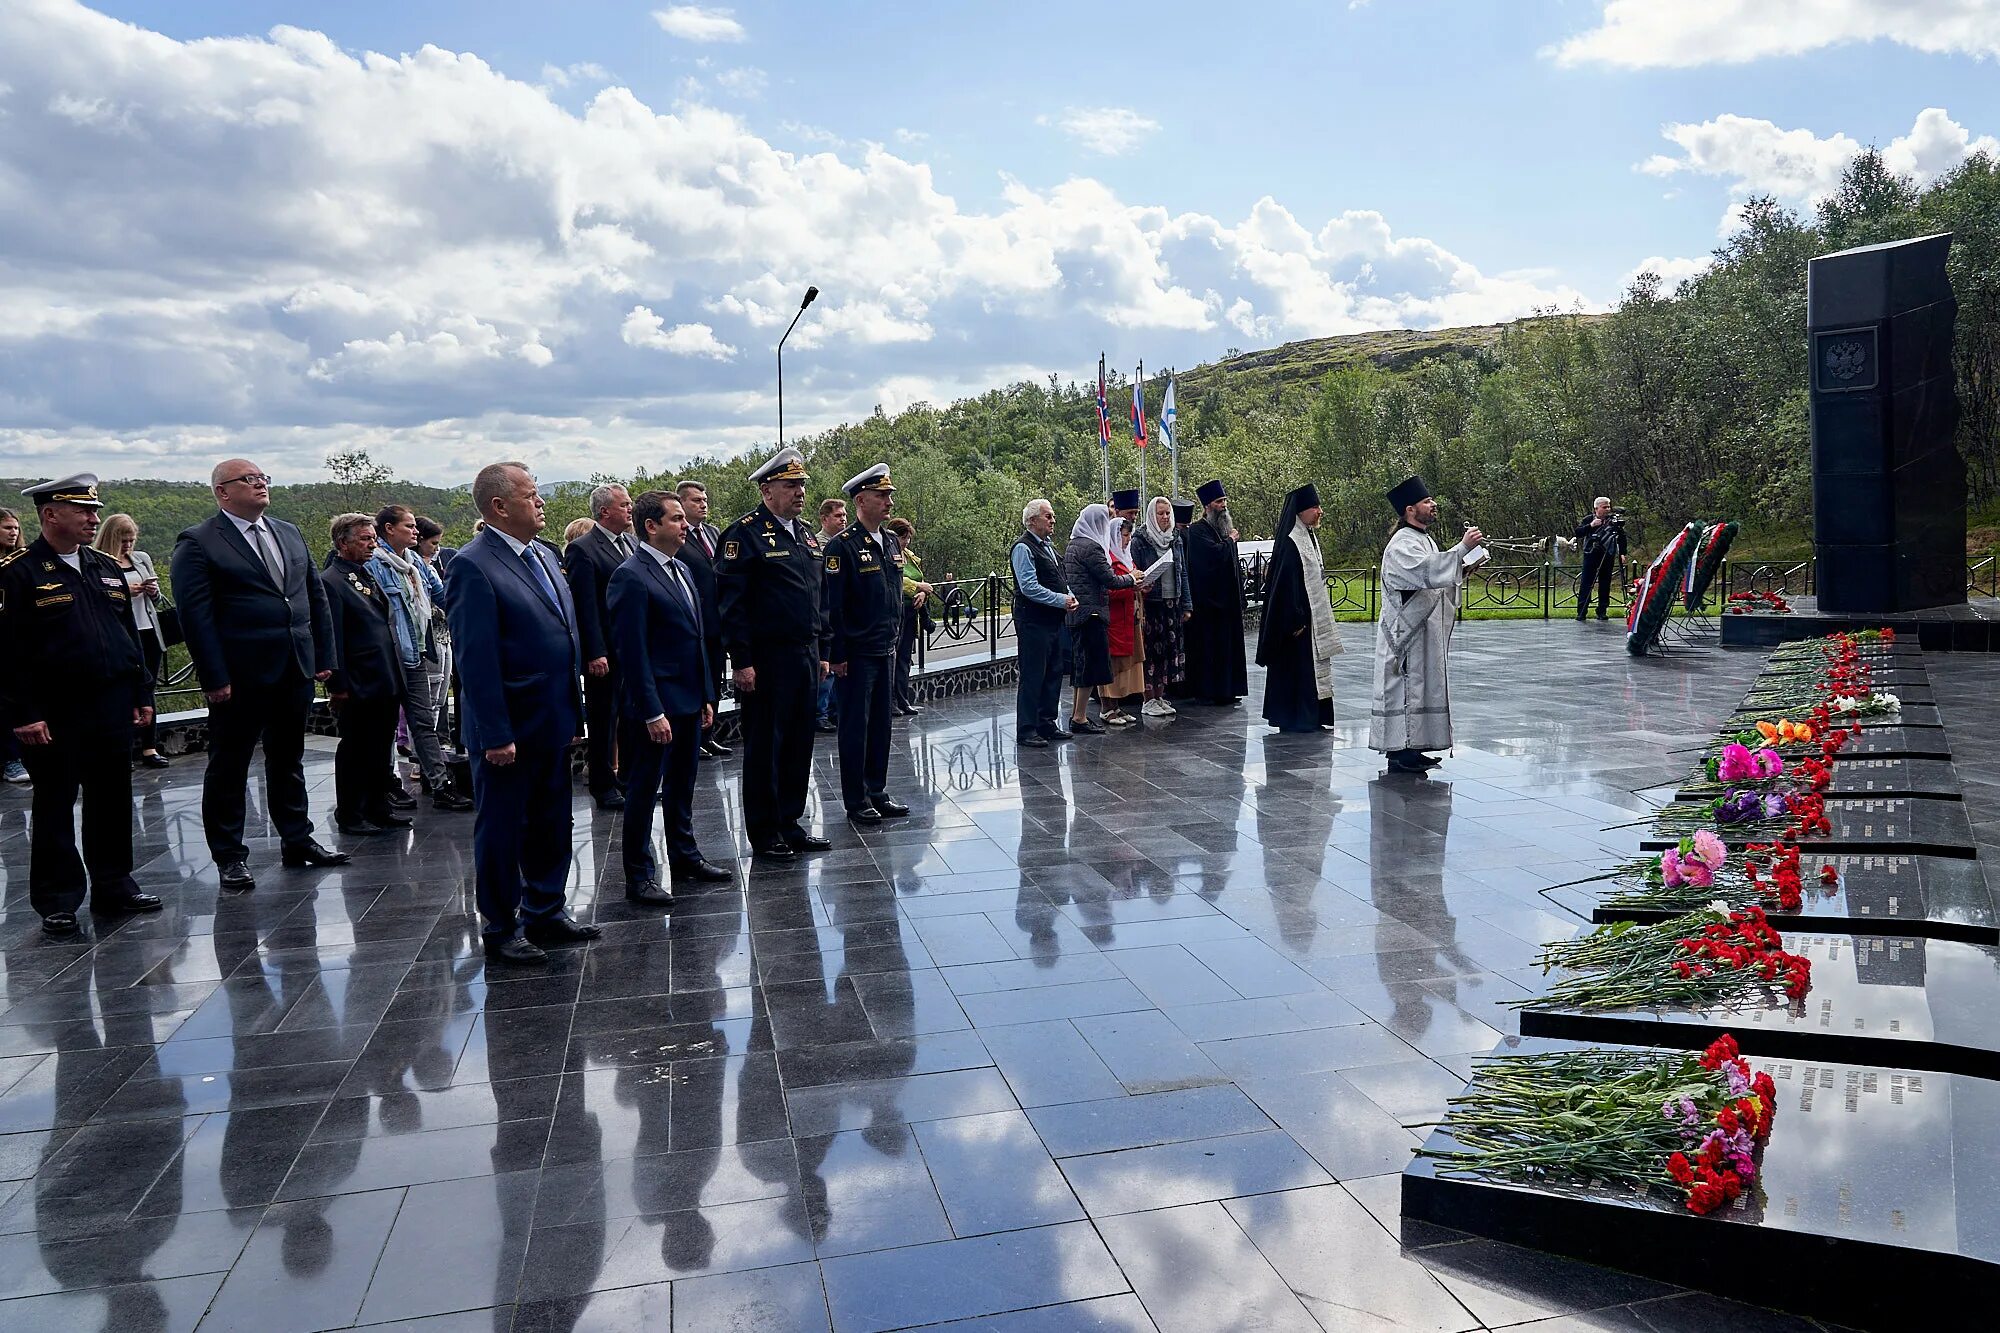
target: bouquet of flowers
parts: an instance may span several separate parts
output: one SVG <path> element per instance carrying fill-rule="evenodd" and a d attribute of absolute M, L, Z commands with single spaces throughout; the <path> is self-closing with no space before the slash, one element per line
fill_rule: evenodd
<path fill-rule="evenodd" d="M 1817 791 L 1762 791 L 1751 789 L 1725 789 L 1718 797 L 1705 803 L 1682 801 L 1663 807 L 1653 822 L 1658 833 L 1686 835 L 1699 832 L 1715 839 L 1711 826 L 1727 829 L 1736 842 L 1752 837 L 1790 842 L 1804 836 L 1830 834 L 1830 819 L 1826 816 L 1824 797 Z"/>
<path fill-rule="evenodd" d="M 1712 833 L 1698 844 L 1699 831 L 1655 858 L 1628 860 L 1605 875 L 1614 886 L 1600 897 L 1606 911 L 1686 913 L 1719 902 L 1733 910 L 1755 906 L 1793 913 L 1803 906 L 1805 886 L 1799 848 L 1792 842 L 1750 843 L 1738 854 L 1724 853 L 1718 861 L 1714 850 L 1721 840 Z M 1837 891 L 1840 877 L 1831 862 L 1820 866 L 1817 878 L 1827 896 Z"/>
<path fill-rule="evenodd" d="M 1760 592 L 1739 592 L 1730 594 L 1727 599 L 1727 613 L 1732 614 L 1749 614 L 1753 612 L 1762 612 L 1774 614 L 1788 614 L 1791 610 L 1789 603 L 1774 591 L 1767 590 Z"/>
<path fill-rule="evenodd" d="M 1749 1000 L 1801 1000 L 1810 986 L 1810 961 L 1787 951 L 1760 907 L 1733 908 L 1719 900 L 1701 909 L 1649 926 L 1625 921 L 1602 926 L 1584 936 L 1545 945 L 1539 961 L 1545 974 L 1558 968 L 1571 973 L 1540 996 L 1506 1002 L 1512 1007 L 1555 1005 L 1576 1009 L 1593 1010 L 1676 1005 L 1700 1008 Z"/>
<path fill-rule="evenodd" d="M 1557 1187 L 1601 1185 L 1662 1194 L 1700 1215 L 1733 1201 L 1753 1185 L 1758 1173 L 1758 1151 L 1771 1132 L 1776 1102 L 1774 1082 L 1767 1073 L 1752 1073 L 1733 1037 L 1724 1034 L 1703 1053 L 1599 1050 L 1494 1055 L 1477 1061 L 1468 1091 L 1450 1101 L 1443 1127 L 1458 1146 L 1448 1149 L 1418 1149 L 1443 1175 L 1494 1177 Z"/>

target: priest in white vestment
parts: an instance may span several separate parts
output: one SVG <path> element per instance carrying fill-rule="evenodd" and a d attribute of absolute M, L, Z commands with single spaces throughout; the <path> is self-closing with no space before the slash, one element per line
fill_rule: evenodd
<path fill-rule="evenodd" d="M 1386 754 L 1392 770 L 1421 772 L 1441 762 L 1424 752 L 1450 749 L 1452 742 L 1446 662 L 1467 557 L 1483 543 L 1483 533 L 1470 527 L 1455 545 L 1442 549 L 1429 530 L 1438 517 L 1438 506 L 1420 477 L 1412 476 L 1386 494 L 1399 519 L 1383 553 L 1380 574 L 1381 604 L 1374 669 L 1374 690 L 1368 743 L 1370 748 Z"/>

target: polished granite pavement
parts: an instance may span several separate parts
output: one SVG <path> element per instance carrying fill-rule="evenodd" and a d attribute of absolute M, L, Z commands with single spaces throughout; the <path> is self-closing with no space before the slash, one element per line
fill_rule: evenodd
<path fill-rule="evenodd" d="M 1010 692 L 953 699 L 899 725 L 892 788 L 917 814 L 865 835 L 832 820 L 833 853 L 688 897 L 667 922 L 627 907 L 616 862 L 618 821 L 577 796 L 574 908 L 606 933 L 545 971 L 487 970 L 469 916 L 469 816 L 422 811 L 411 834 L 359 843 L 340 871 L 282 871 L 269 838 L 254 849 L 255 893 L 221 898 L 199 834 L 199 757 L 138 778 L 142 880 L 169 908 L 71 945 L 44 942 L 26 902 L 26 792 L 0 791 L 0 1329 L 306 1330 L 395 1323 L 408 1330 L 872 1330 L 934 1325 L 987 1331 L 1322 1329 L 1805 1329 L 1811 1324 L 1398 1218 L 1398 1170 L 1469 1064 L 1515 1026 L 1502 1001 L 1542 940 L 1577 926 L 1536 892 L 1637 847 L 1638 819 L 1745 689 L 1760 656 L 1717 652 L 1632 661 L 1618 626 L 1558 621 L 1464 625 L 1453 658 L 1458 752 L 1431 778 L 1386 777 L 1355 721 L 1332 736 L 1272 737 L 1249 704 L 1016 756 Z M 1981 657 L 1927 659 L 1947 721 L 1992 718 L 1999 675 Z M 697 830 L 711 860 L 742 852 L 732 760 L 704 769 Z M 2000 837 L 2000 762 L 1957 737 L 1977 833 Z M 1336 702 L 1343 718 L 1366 718 L 1368 634 L 1349 625 Z M 331 801 L 331 756 L 315 742 L 307 767 L 322 827 Z M 824 809 L 839 808 L 828 745 L 815 774 Z"/>

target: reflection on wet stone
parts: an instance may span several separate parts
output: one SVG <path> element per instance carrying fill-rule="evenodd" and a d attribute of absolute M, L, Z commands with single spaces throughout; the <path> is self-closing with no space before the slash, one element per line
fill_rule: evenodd
<path fill-rule="evenodd" d="M 822 821 L 834 852 L 685 893 L 667 921 L 630 908 L 614 864 L 621 817 L 577 800 L 571 907 L 606 935 L 533 975 L 488 968 L 477 947 L 466 826 L 420 810 L 416 829 L 335 871 L 283 872 L 259 791 L 252 791 L 253 894 L 220 895 L 199 834 L 200 757 L 139 777 L 138 880 L 168 908 L 64 946 L 43 941 L 26 901 L 25 797 L 0 790 L 0 1328 L 305 1330 L 421 1320 L 421 1330 L 884 1329 L 957 1319 L 1009 1330 L 1475 1325 L 1475 1313 L 1592 1311 L 1611 1327 L 1673 1291 L 1572 1264 L 1556 1284 L 1483 1262 L 1454 1231 L 1405 1229 L 1383 1189 L 1461 1079 L 1465 1055 L 1501 1040 L 1535 945 L 1583 922 L 1545 889 L 1636 849 L 1637 790 L 1673 789 L 1696 746 L 1743 695 L 1762 657 L 1711 653 L 1636 663 L 1591 626 L 1464 625 L 1452 661 L 1459 748 L 1431 777 L 1387 776 L 1350 723 L 1328 738 L 1268 737 L 1254 700 L 1043 751 L 1016 752 L 1009 691 L 953 695 L 898 726 L 890 786 L 915 812 L 877 828 Z M 1804 928 L 1842 938 L 1929 913 L 1996 944 L 1990 902 L 1956 862 L 1854 874 L 1850 915 Z M 2000 679 L 1965 658 L 1928 662 L 1942 720 L 1990 729 Z M 704 766 L 695 819 L 709 857 L 741 866 L 736 762 Z M 1842 955 L 1881 1021 L 1908 951 Z M 2000 771 L 1960 770 L 1969 836 L 1984 846 Z M 1353 718 L 1368 695 L 1365 653 L 1336 663 L 1340 715 Z M 331 753 L 315 740 L 306 759 L 317 821 L 330 827 Z M 817 811 L 839 811 L 833 755 L 816 750 Z M 1933 984 L 1974 985 L 1936 944 L 1923 964 Z M 1878 728 L 1876 745 L 1924 749 L 1930 737 Z M 1581 700 L 1568 685 L 1587 671 L 1604 687 Z"/>

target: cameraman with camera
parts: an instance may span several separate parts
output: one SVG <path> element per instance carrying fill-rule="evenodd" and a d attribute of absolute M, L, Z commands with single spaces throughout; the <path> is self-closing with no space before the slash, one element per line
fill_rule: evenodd
<path fill-rule="evenodd" d="M 1581 623 L 1585 618 L 1592 582 L 1597 582 L 1598 620 L 1606 620 L 1613 570 L 1621 564 L 1629 551 L 1623 511 L 1614 511 L 1609 497 L 1595 498 L 1592 514 L 1578 525 L 1574 538 L 1582 551 L 1582 566 L 1578 586 L 1576 618 Z"/>

